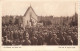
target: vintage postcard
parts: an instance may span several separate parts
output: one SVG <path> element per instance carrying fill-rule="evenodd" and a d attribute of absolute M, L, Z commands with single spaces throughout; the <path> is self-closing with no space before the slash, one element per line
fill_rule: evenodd
<path fill-rule="evenodd" d="M 79 38 L 80 40 L 79 36 L 80 38 L 79 31 L 79 5 L 80 5 L 78 0 L 1 0 L 0 3 L 0 17 L 1 15 L 0 20 L 0 43 L 1 41 L 0 46 L 1 47 L 0 50 L 3 51 L 15 51 L 13 50 L 18 51 L 16 50 L 25 51 L 70 51 L 68 50 L 73 51 L 79 51 L 80 49 Z"/>

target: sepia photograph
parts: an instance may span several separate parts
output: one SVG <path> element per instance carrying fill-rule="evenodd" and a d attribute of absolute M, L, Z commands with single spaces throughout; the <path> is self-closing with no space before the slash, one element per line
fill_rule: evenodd
<path fill-rule="evenodd" d="M 52 46 L 56 45 L 60 46 L 58 45 L 64 45 L 62 46 L 67 45 L 74 45 L 78 46 L 78 9 L 77 2 L 75 1 L 51 1 L 53 0 L 49 1 L 40 1 L 34 0 L 36 1 L 4 1 L 2 4 L 2 18 L 1 16 L 2 21 L 1 25 L 2 37 L 1 35 L 2 46 L 15 46 L 19 45 L 24 46 L 44 46 L 42 45 L 50 46 L 48 45 Z"/>

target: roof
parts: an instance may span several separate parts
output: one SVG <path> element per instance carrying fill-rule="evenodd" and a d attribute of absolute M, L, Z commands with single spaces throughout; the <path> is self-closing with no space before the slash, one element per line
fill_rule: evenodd
<path fill-rule="evenodd" d="M 32 11 L 35 13 L 36 17 L 38 15 L 36 14 L 31 6 L 30 5 L 24 15 L 25 17 L 31 7 Z"/>

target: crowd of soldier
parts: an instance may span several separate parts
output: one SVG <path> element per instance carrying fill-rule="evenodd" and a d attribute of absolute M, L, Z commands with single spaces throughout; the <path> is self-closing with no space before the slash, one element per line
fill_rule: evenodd
<path fill-rule="evenodd" d="M 33 27 L 35 28 L 32 27 L 24 29 L 21 27 L 14 25 L 16 26 L 10 26 L 12 25 L 8 26 L 3 26 L 2 29 L 2 44 L 5 45 L 77 45 L 78 43 L 78 27 L 76 26 L 70 27 L 62 26 L 64 27 L 57 26 L 53 27 L 55 26 L 47 27 L 42 26 L 44 27 Z"/>

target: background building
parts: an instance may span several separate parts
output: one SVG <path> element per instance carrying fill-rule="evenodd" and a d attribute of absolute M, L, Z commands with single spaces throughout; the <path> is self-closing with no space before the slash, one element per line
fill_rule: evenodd
<path fill-rule="evenodd" d="M 37 16 L 32 7 L 31 6 L 29 7 L 28 8 L 23 17 L 23 25 L 24 27 L 29 26 L 35 26 L 37 23 L 37 19 L 38 21 Z"/>

